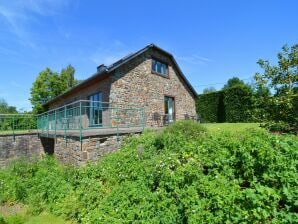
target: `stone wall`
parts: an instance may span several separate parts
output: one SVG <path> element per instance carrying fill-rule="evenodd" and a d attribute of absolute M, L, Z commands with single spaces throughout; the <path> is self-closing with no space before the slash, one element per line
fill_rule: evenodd
<path fill-rule="evenodd" d="M 163 122 L 162 118 L 165 113 L 164 99 L 166 95 L 174 98 L 175 102 L 175 116 L 176 120 L 182 120 L 196 115 L 195 102 L 195 96 L 186 85 L 178 73 L 177 69 L 169 57 L 158 52 L 157 51 L 149 50 L 140 55 L 126 64 L 118 68 L 111 77 L 110 102 L 128 103 L 137 105 L 139 107 L 145 107 L 146 123 L 147 127 L 162 126 Z M 169 77 L 165 77 L 152 73 L 151 69 L 152 63 L 152 57 L 160 60 L 168 64 Z"/>
<path fill-rule="evenodd" d="M 2 167 L 6 165 L 10 160 L 19 158 L 23 157 L 31 159 L 31 158 L 35 157 L 39 157 L 44 154 L 44 150 L 40 140 L 37 134 L 21 134 L 19 135 L 1 135 L 0 138 L 0 167 Z"/>
<path fill-rule="evenodd" d="M 53 109 L 78 100 L 88 100 L 88 96 L 92 95 L 99 92 L 102 92 L 102 100 L 103 102 L 107 102 L 109 101 L 110 87 L 110 83 L 109 78 L 106 78 L 101 80 L 101 79 L 86 86 L 81 87 L 79 90 L 70 92 L 70 93 L 63 97 L 58 99 L 49 105 L 49 109 Z"/>
<path fill-rule="evenodd" d="M 62 162 L 67 164 L 82 165 L 88 162 L 95 162 L 102 156 L 115 151 L 119 149 L 120 146 L 123 139 L 127 137 L 127 135 L 120 135 L 118 139 L 116 135 L 109 136 L 94 136 L 82 139 L 82 145 L 78 137 L 72 137 L 65 139 L 61 135 L 61 137 L 58 136 L 55 143 L 54 153 L 57 158 Z"/>
<path fill-rule="evenodd" d="M 40 157 L 47 153 L 52 154 L 60 161 L 65 164 L 82 165 L 87 163 L 88 161 L 95 162 L 102 156 L 120 149 L 121 143 L 129 134 L 125 134 L 117 136 L 118 135 L 96 136 L 90 136 L 82 139 L 82 144 L 80 141 L 79 137 L 70 137 L 64 138 L 64 136 L 57 136 L 56 139 L 49 137 L 40 137 L 36 134 L 21 134 L 14 137 L 11 135 L 0 135 L 0 167 L 5 167 L 10 160 L 23 157 L 30 159 L 34 157 Z"/>
<path fill-rule="evenodd" d="M 130 105 L 136 107 L 145 109 L 146 127 L 156 127 L 164 125 L 163 120 L 165 112 L 164 100 L 165 96 L 173 97 L 175 101 L 175 116 L 176 120 L 187 119 L 187 118 L 196 116 L 195 101 L 195 97 L 193 92 L 189 88 L 179 74 L 177 68 L 169 56 L 158 51 L 150 49 L 139 55 L 125 64 L 119 67 L 110 75 L 103 79 L 99 79 L 80 88 L 73 91 L 51 103 L 50 108 L 54 108 L 65 104 L 71 102 L 82 99 L 82 100 L 87 99 L 87 96 L 95 93 L 96 92 L 102 92 L 103 96 L 103 101 L 119 104 Z M 152 63 L 152 57 L 160 60 L 168 64 L 169 77 L 163 77 L 159 75 L 152 73 L 151 69 Z M 103 116 L 103 120 L 108 119 L 108 117 Z"/>

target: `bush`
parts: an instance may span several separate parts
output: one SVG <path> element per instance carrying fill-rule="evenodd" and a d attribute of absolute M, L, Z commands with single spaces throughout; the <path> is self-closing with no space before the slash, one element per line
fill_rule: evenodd
<path fill-rule="evenodd" d="M 223 94 L 222 90 L 217 92 L 213 92 L 211 93 L 198 95 L 196 102 L 197 113 L 201 116 L 202 122 L 208 123 L 209 122 L 224 122 L 225 120 L 225 112 L 223 100 Z"/>
<path fill-rule="evenodd" d="M 205 94 L 198 95 L 196 102 L 197 113 L 202 117 L 202 122 L 247 122 L 253 121 L 256 117 L 254 113 L 254 100 L 253 93 L 250 87 L 246 85 L 238 85 L 221 91 Z"/>
<path fill-rule="evenodd" d="M 263 131 L 246 131 L 235 134 L 225 133 L 219 133 L 215 135 L 206 134 L 206 130 L 199 125 L 190 121 L 173 124 L 158 134 L 149 130 L 140 136 L 128 138 L 121 150 L 105 157 L 97 164 L 89 164 L 85 167 L 77 168 L 59 165 L 53 158 L 48 157 L 43 160 L 31 163 L 17 162 L 6 169 L 0 171 L 1 186 L 0 195 L 1 202 L 13 202 L 22 201 L 30 205 L 35 212 L 48 211 L 82 223 L 130 223 L 134 222 L 143 223 L 297 223 L 297 215 L 298 186 L 297 179 L 298 144 L 297 137 L 292 135 L 273 135 Z M 16 193 L 20 185 L 23 193 Z"/>
<path fill-rule="evenodd" d="M 190 120 L 186 120 L 184 121 L 178 121 L 166 127 L 164 131 L 162 132 L 165 134 L 170 134 L 176 137 L 181 135 L 185 138 L 190 139 L 196 139 L 198 138 L 203 134 L 207 132 L 207 128 L 198 123 L 194 121 Z"/>
<path fill-rule="evenodd" d="M 226 122 L 247 122 L 251 121 L 252 117 L 250 111 L 252 111 L 253 102 L 252 101 L 252 96 L 253 96 L 251 88 L 245 85 L 241 85 L 226 89 L 224 92 L 224 98 L 225 112 Z"/>

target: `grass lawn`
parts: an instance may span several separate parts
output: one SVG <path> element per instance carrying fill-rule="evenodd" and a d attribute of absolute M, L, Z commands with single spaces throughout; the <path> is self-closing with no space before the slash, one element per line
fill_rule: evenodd
<path fill-rule="evenodd" d="M 27 211 L 27 207 L 23 205 L 19 204 L 14 204 L 16 205 L 0 205 L 0 224 L 4 222 L 1 222 L 1 217 L 3 217 L 5 221 L 4 223 L 11 224 L 16 224 L 14 223 L 23 224 L 70 224 L 73 222 L 65 221 L 63 218 L 52 215 L 45 212 L 38 215 L 33 215 L 28 213 Z"/>
<path fill-rule="evenodd" d="M 35 131 L 33 130 L 15 130 L 14 132 L 11 130 L 5 130 L 7 131 L 0 130 L 0 135 L 4 135 L 11 134 L 12 136 L 13 132 L 15 134 L 21 134 L 26 133 L 24 134 L 29 133 Z"/>
<path fill-rule="evenodd" d="M 247 129 L 261 129 L 260 124 L 258 123 L 203 123 L 202 125 L 206 127 L 209 132 L 214 133 L 222 132 L 224 131 L 236 133 L 236 132 L 243 131 Z"/>
<path fill-rule="evenodd" d="M 43 213 L 38 216 L 34 216 L 29 218 L 24 224 L 56 224 L 60 224 L 71 223 L 66 221 L 59 217 L 57 217 L 47 213 Z"/>

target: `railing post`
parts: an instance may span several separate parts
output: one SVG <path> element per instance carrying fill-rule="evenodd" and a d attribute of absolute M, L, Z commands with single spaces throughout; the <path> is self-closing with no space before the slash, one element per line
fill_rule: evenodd
<path fill-rule="evenodd" d="M 15 126 L 14 121 L 14 116 L 12 116 L 12 123 L 13 137 L 14 142 L 15 140 L 15 134 L 14 130 Z"/>
<path fill-rule="evenodd" d="M 117 141 L 119 141 L 119 121 L 118 110 L 118 106 L 116 109 L 116 115 L 117 129 Z"/>
<path fill-rule="evenodd" d="M 64 108 L 64 133 L 65 143 L 67 144 L 66 129 L 67 117 L 66 119 L 67 114 L 66 109 L 66 105 Z"/>
<path fill-rule="evenodd" d="M 79 126 L 80 130 L 80 139 L 81 151 L 82 149 L 82 101 L 80 101 L 80 103 L 79 116 L 80 122 Z"/>
<path fill-rule="evenodd" d="M 47 137 L 49 137 L 49 112 L 47 112 Z"/>
<path fill-rule="evenodd" d="M 54 120 L 55 124 L 54 122 L 55 126 L 55 142 L 56 140 L 56 133 L 57 127 L 56 129 L 57 121 L 57 111 L 55 110 L 54 116 Z"/>

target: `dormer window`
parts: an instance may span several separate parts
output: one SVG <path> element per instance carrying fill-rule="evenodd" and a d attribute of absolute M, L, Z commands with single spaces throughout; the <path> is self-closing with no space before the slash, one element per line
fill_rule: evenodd
<path fill-rule="evenodd" d="M 156 59 L 152 59 L 152 73 L 157 73 L 155 74 L 161 75 L 165 77 L 168 77 L 168 65 Z"/>

